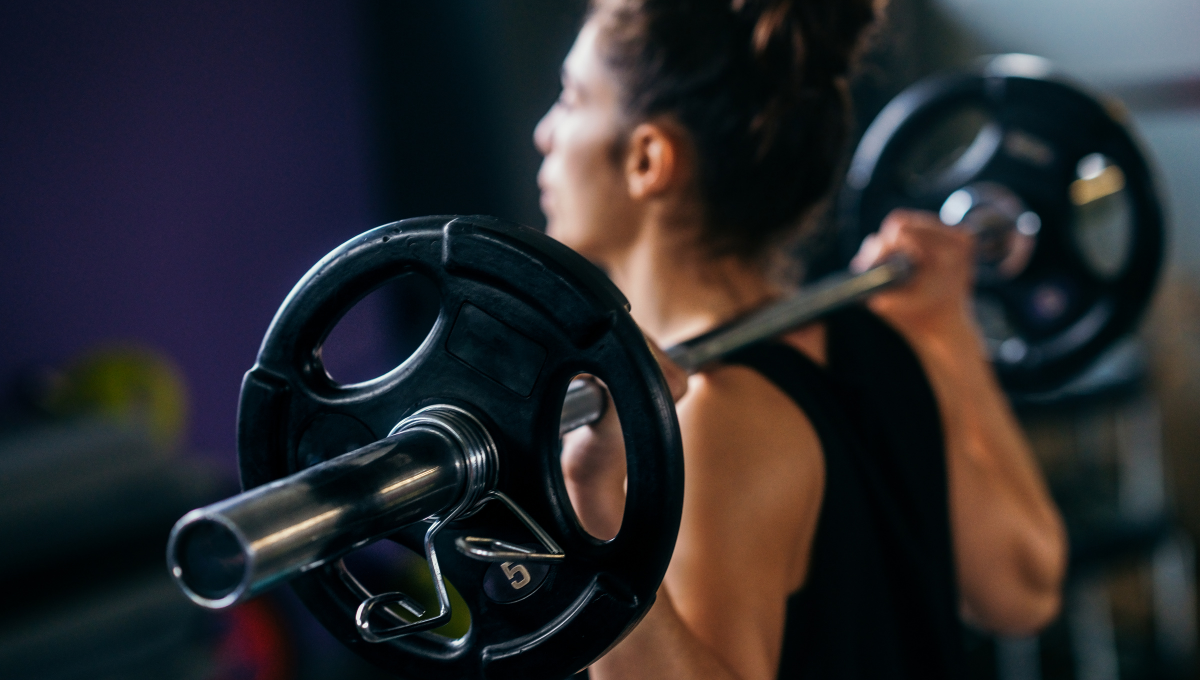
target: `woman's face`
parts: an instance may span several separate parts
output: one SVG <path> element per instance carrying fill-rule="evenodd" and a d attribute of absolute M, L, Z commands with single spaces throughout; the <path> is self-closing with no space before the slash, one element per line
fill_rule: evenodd
<path fill-rule="evenodd" d="M 620 151 L 623 147 L 619 91 L 617 82 L 595 50 L 596 27 L 589 21 L 581 31 L 562 68 L 562 95 L 537 125 L 534 135 L 535 144 L 544 157 L 538 176 L 542 209 L 546 216 L 550 235 L 603 266 L 611 254 L 628 245 L 635 236 L 637 225 L 635 206 L 629 194 Z"/>

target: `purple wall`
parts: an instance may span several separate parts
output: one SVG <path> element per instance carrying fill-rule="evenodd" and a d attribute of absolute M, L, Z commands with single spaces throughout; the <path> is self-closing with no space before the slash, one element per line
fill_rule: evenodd
<path fill-rule="evenodd" d="M 371 193 L 370 138 L 357 19 L 353 3 L 293 1 L 163 3 L 149 0 L 99 2 L 33 0 L 0 6 L 0 382 L 6 387 L 18 371 L 37 365 L 53 365 L 100 343 L 130 341 L 160 349 L 182 365 L 192 396 L 191 446 L 232 462 L 237 392 L 272 315 L 292 285 L 325 251 L 380 221 Z"/>

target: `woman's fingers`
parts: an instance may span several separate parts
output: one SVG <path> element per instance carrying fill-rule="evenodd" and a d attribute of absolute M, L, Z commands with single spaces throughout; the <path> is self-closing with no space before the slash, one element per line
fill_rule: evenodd
<path fill-rule="evenodd" d="M 926 330 L 944 326 L 946 321 L 957 321 L 969 307 L 975 259 L 972 235 L 964 230 L 945 226 L 933 213 L 896 209 L 885 218 L 878 232 L 865 239 L 856 260 L 860 267 L 872 266 L 901 253 L 916 265 L 914 275 L 905 285 L 875 295 L 869 303 L 872 309 L 909 334 L 924 334 Z"/>
<path fill-rule="evenodd" d="M 855 269 L 865 269 L 878 264 L 897 254 L 903 254 L 917 265 L 919 277 L 939 276 L 944 270 L 969 271 L 973 265 L 973 237 L 968 231 L 945 226 L 933 213 L 898 209 L 889 214 L 882 224 L 878 232 L 865 238 L 859 252 L 851 263 Z"/>
<path fill-rule="evenodd" d="M 860 273 L 876 265 L 880 260 L 880 255 L 882 247 L 882 243 L 878 234 L 872 233 L 867 236 L 863 241 L 858 252 L 851 261 L 849 265 L 850 270 L 855 273 Z"/>

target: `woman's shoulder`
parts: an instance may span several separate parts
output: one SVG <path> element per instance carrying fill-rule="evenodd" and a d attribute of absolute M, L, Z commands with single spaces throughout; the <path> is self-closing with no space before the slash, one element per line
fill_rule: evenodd
<path fill-rule="evenodd" d="M 677 406 L 689 475 L 700 469 L 718 471 L 736 478 L 811 478 L 824 472 L 820 440 L 809 418 L 791 397 L 761 373 L 744 365 L 727 364 L 712 367 L 690 378 L 688 392 Z"/>
<path fill-rule="evenodd" d="M 819 438 L 806 414 L 783 392 L 759 372 L 742 365 L 718 365 L 690 378 L 688 394 L 677 404 L 685 454 L 685 513 L 677 551 L 680 561 L 700 573 L 723 567 L 703 559 L 704 565 L 689 564 L 688 555 L 712 555 L 714 551 L 727 551 L 760 565 L 771 565 L 770 573 L 761 573 L 765 588 L 785 594 L 798 590 L 806 576 L 811 546 L 824 493 L 825 467 Z"/>

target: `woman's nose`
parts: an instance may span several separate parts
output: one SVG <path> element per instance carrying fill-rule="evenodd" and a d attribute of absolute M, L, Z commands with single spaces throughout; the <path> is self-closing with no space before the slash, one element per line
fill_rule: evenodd
<path fill-rule="evenodd" d="M 552 119 L 555 112 L 555 108 L 553 105 L 540 120 L 536 126 L 534 132 L 533 139 L 535 146 L 542 155 L 546 155 L 551 151 L 552 131 Z"/>

